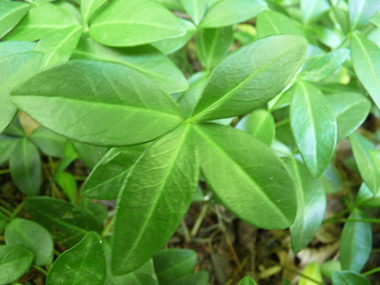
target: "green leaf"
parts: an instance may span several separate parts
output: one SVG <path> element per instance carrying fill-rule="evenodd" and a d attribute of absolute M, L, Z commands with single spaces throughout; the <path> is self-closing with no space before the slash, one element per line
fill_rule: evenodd
<path fill-rule="evenodd" d="M 207 70 L 211 70 L 214 66 L 218 64 L 221 59 L 227 54 L 232 45 L 233 41 L 233 30 L 232 26 L 222 28 L 204 29 L 199 32 L 198 37 L 196 43 L 196 50 L 197 56 L 200 62 Z"/>
<path fill-rule="evenodd" d="M 10 55 L 24 52 L 28 52 L 33 50 L 36 44 L 37 43 L 32 42 L 20 41 L 3 41 L 5 42 L 0 42 L 0 58 L 5 57 Z M 20 2 L 15 2 L 18 3 Z"/>
<path fill-rule="evenodd" d="M 4 131 L 7 126 L 11 124 L 17 113 L 17 108 L 10 102 L 9 95 L 13 87 L 36 71 L 40 64 L 43 57 L 43 54 L 39 52 L 26 52 L 24 53 L 15 54 L 0 58 L 0 74 L 3 74 L 0 78 L 0 103 L 1 101 L 0 110 L 1 115 L 0 118 L 0 134 Z"/>
<path fill-rule="evenodd" d="M 108 1 L 106 0 L 81 0 L 80 5 L 81 11 L 81 15 L 83 22 L 87 24 L 90 22 L 91 16 L 94 16 L 92 15 Z"/>
<path fill-rule="evenodd" d="M 312 27 L 308 27 L 308 29 L 317 39 L 319 41 L 332 49 L 337 49 L 342 43 L 345 37 L 344 36 L 341 32 L 336 29 L 330 29 L 326 27 L 322 26 L 314 26 Z"/>
<path fill-rule="evenodd" d="M 295 35 L 299 36 L 303 36 L 301 29 L 297 25 L 294 21 L 281 13 L 273 11 L 264 11 L 258 15 L 256 22 L 257 32 L 258 38 L 262 38 L 274 35 L 285 34 Z"/>
<path fill-rule="evenodd" d="M 344 62 L 348 57 L 351 51 L 347 49 L 340 49 L 331 52 L 321 57 L 312 64 L 309 71 L 300 76 L 304 80 L 312 81 L 316 82 L 324 79 L 333 74 Z"/>
<path fill-rule="evenodd" d="M 82 197 L 82 202 L 81 206 L 82 206 L 89 210 L 94 216 L 98 222 L 101 227 L 103 227 L 105 223 L 108 219 L 108 209 L 104 206 L 96 202 L 87 201 L 89 202 L 85 205 L 84 206 L 84 202 L 85 198 Z"/>
<path fill-rule="evenodd" d="M 111 263 L 114 274 L 124 274 L 135 270 L 146 262 L 165 245 L 175 231 L 189 207 L 198 183 L 198 172 L 199 168 L 197 156 L 193 142 L 193 133 L 190 125 L 186 124 L 179 127 L 153 143 L 144 153 L 135 165 L 118 197 L 112 246 L 112 258 Z"/>
<path fill-rule="evenodd" d="M 332 274 L 337 271 L 341 271 L 341 266 L 340 261 L 336 260 L 327 260 L 329 261 L 325 261 L 321 266 L 321 271 L 322 275 L 330 279 L 332 279 Z"/>
<path fill-rule="evenodd" d="M 356 197 L 355 203 L 357 206 L 371 208 L 376 208 L 380 206 L 380 192 L 379 192 L 375 195 L 368 187 L 365 183 L 362 183 L 362 184 Z"/>
<path fill-rule="evenodd" d="M 377 150 L 375 145 L 361 135 L 357 133 L 353 133 L 349 138 L 350 142 L 354 155 L 356 161 L 362 178 L 363 180 L 368 186 L 375 195 L 379 192 L 380 182 L 380 177 L 376 170 L 374 163 L 369 153 L 369 150 Z"/>
<path fill-rule="evenodd" d="M 209 273 L 206 271 L 202 270 L 192 274 L 180 277 L 181 278 L 176 279 L 168 284 L 169 285 L 201 285 L 208 284 L 209 280 Z"/>
<path fill-rule="evenodd" d="M 301 37 L 289 35 L 280 35 L 261 39 L 240 48 L 226 57 L 216 68 L 212 74 L 209 82 L 192 114 L 192 121 L 205 121 L 214 119 L 227 118 L 245 114 L 265 104 L 277 95 L 284 89 L 301 66 L 305 56 L 307 48 L 307 42 Z M 282 68 L 285 64 L 288 68 Z"/>
<path fill-rule="evenodd" d="M 8 224 L 5 230 L 4 238 L 7 245 L 16 246 L 20 246 L 25 248 L 29 250 L 34 256 L 33 264 L 41 266 L 46 265 L 50 265 L 53 260 L 53 252 L 54 246 L 53 241 L 48 231 L 43 227 L 37 223 L 23 219 L 17 218 L 13 220 Z"/>
<path fill-rule="evenodd" d="M 34 257 L 32 253 L 28 250 L 22 247 L 16 246 L 7 245 L 5 246 L 0 246 L 0 284 L 8 284 L 17 280 L 21 277 L 27 272 L 32 263 Z"/>
<path fill-rule="evenodd" d="M 319 181 L 321 182 L 323 187 L 326 194 L 334 194 L 338 193 L 343 190 L 344 185 L 341 177 L 338 171 L 335 166 L 331 163 L 330 164 L 326 169 L 323 174 L 319 177 Z"/>
<path fill-rule="evenodd" d="M 296 195 L 293 183 L 287 171 L 282 163 L 272 150 L 262 142 L 247 134 L 233 128 L 215 124 L 197 124 L 193 125 L 198 135 L 198 142 L 201 148 L 200 156 L 202 173 L 207 183 L 219 202 L 237 217 L 257 227 L 267 229 L 285 229 L 292 224 L 296 215 Z"/>
<path fill-rule="evenodd" d="M 197 254 L 195 251 L 187 249 L 167 249 L 159 252 L 153 257 L 155 270 L 160 284 L 168 284 L 178 278 L 191 274 L 194 270 L 197 260 Z"/>
<path fill-rule="evenodd" d="M 316 281 L 322 283 L 322 277 L 319 265 L 318 264 L 316 261 L 312 261 L 314 262 L 309 263 L 303 271 L 302 273 L 310 278 L 311 278 Z M 316 283 L 312 281 L 311 280 L 301 276 L 300 281 L 299 279 L 298 285 L 315 285 Z"/>
<path fill-rule="evenodd" d="M 63 285 L 72 284 L 95 285 L 104 285 L 106 277 L 106 262 L 103 247 L 98 235 L 94 232 L 90 232 L 75 246 L 61 254 L 56 260 L 47 277 L 46 282 L 47 285 Z"/>
<path fill-rule="evenodd" d="M 17 146 L 19 139 L 11 137 L 3 136 L 5 135 L 0 135 L 0 165 L 4 164 L 7 160 L 8 161 L 15 147 Z"/>
<path fill-rule="evenodd" d="M 370 101 L 359 93 L 341 93 L 339 94 L 329 95 L 325 98 L 327 98 L 334 111 L 337 123 L 338 129 L 337 139 L 338 141 L 350 135 L 364 122 L 368 115 L 371 107 Z"/>
<path fill-rule="evenodd" d="M 174 100 L 158 88 L 151 80 L 137 72 L 125 66 L 113 63 L 84 61 L 71 61 L 63 64 L 54 66 L 40 71 L 13 90 L 12 102 L 22 109 L 42 125 L 58 133 L 80 142 L 105 146 L 124 146 L 149 141 L 172 129 L 182 121 L 180 111 Z M 41 108 L 45 112 L 40 112 Z"/>
<path fill-rule="evenodd" d="M 332 277 L 333 285 L 371 285 L 371 284 L 366 278 L 355 272 L 346 271 L 343 271 L 339 272 L 334 272 L 332 273 Z"/>
<path fill-rule="evenodd" d="M 30 138 L 33 143 L 44 153 L 50 156 L 59 157 L 64 157 L 64 150 L 67 139 L 61 136 L 56 134 L 41 126 L 40 126 L 31 133 Z"/>
<path fill-rule="evenodd" d="M 234 24 L 246 21 L 254 17 L 264 10 L 267 6 L 266 2 L 259 0 L 225 0 L 223 1 L 218 1 L 208 9 L 204 17 L 199 26 L 203 28 L 212 28 L 228 26 Z"/>
<path fill-rule="evenodd" d="M 183 6 L 180 0 L 154 0 L 159 3 L 168 9 L 172 10 L 181 11 L 179 12 L 184 12 Z"/>
<path fill-rule="evenodd" d="M 102 158 L 109 149 L 108 147 L 103 147 L 86 144 L 73 141 L 72 140 L 72 144 L 79 157 L 84 163 L 88 168 L 93 169 L 96 165 Z"/>
<path fill-rule="evenodd" d="M 206 10 L 207 4 L 208 4 L 208 0 L 180 0 L 185 10 L 190 16 L 196 25 L 198 25 L 202 18 Z"/>
<path fill-rule="evenodd" d="M 238 284 L 239 285 L 257 285 L 253 278 L 249 276 L 244 277 L 243 280 L 242 278 Z"/>
<path fill-rule="evenodd" d="M 366 215 L 358 209 L 354 209 L 350 215 L 344 226 L 341 237 L 340 244 L 340 259 L 342 267 L 342 270 L 354 271 L 359 273 L 366 263 L 370 255 L 372 247 L 372 237 L 371 224 L 363 222 L 356 222 L 355 220 L 366 219 Z M 349 221 L 354 219 L 355 221 Z"/>
<path fill-rule="evenodd" d="M 380 1 L 374 0 L 356 0 L 354 1 L 349 1 L 349 15 L 351 27 L 351 31 L 353 31 L 360 28 L 369 22 L 370 19 L 375 13 L 380 6 Z"/>
<path fill-rule="evenodd" d="M 0 38 L 1 38 L 14 28 L 21 20 L 27 13 L 30 7 L 28 3 L 8 1 L 4 1 L 0 2 Z"/>
<path fill-rule="evenodd" d="M 123 182 L 133 166 L 147 146 L 146 144 L 142 145 L 134 146 L 126 148 L 113 148 L 108 151 L 94 168 L 81 188 L 81 195 L 85 197 L 104 200 L 112 200 L 116 199 L 120 191 Z"/>
<path fill-rule="evenodd" d="M 295 159 L 289 159 L 285 160 L 296 187 L 297 201 L 297 215 L 294 224 L 290 226 L 291 241 L 292 251 L 296 254 L 308 245 L 311 241 L 322 223 L 326 208 L 326 198 L 324 190 L 319 180 L 312 178 L 304 165 L 299 161 Z"/>
<path fill-rule="evenodd" d="M 246 132 L 265 143 L 266 145 L 271 146 L 274 139 L 275 133 L 275 122 L 273 117 L 270 112 L 262 109 L 261 110 L 257 110 L 240 120 L 236 127 L 238 129 Z"/>
<path fill-rule="evenodd" d="M 116 0 L 108 4 L 103 10 L 98 13 L 96 17 L 91 23 L 89 33 L 92 38 L 102 44 L 110 46 L 133 46 L 150 43 L 166 39 L 179 37 L 185 34 L 185 28 L 179 19 L 166 9 L 160 5 L 152 1 L 128 0 L 130 1 Z"/>
<path fill-rule="evenodd" d="M 40 51 L 45 54 L 44 58 L 41 64 L 41 68 L 44 67 L 57 64 L 63 62 L 68 61 L 71 55 L 79 40 L 82 33 L 83 27 L 79 26 L 72 26 L 67 28 L 61 29 L 42 38 L 37 44 L 34 49 L 34 51 Z"/>
<path fill-rule="evenodd" d="M 57 183 L 69 199 L 71 203 L 75 204 L 77 199 L 77 197 L 78 187 L 75 179 L 72 174 L 71 174 L 67 172 L 61 172 L 56 178 Z"/>
<path fill-rule="evenodd" d="M 25 201 L 26 208 L 32 219 L 46 228 L 50 233 L 55 241 L 58 241 L 68 245 L 68 246 L 72 246 L 79 242 L 88 232 L 93 231 L 100 232 L 101 228 L 92 213 L 81 207 L 73 205 L 71 203 L 58 199 L 47 197 L 28 197 Z"/>
<path fill-rule="evenodd" d="M 83 59 L 109 61 L 119 63 L 131 68 L 145 75 L 155 82 L 162 90 L 169 94 L 171 94 L 184 91 L 188 89 L 188 85 L 184 76 L 171 60 L 155 48 L 150 45 L 124 48 L 113 48 L 104 46 L 96 42 L 90 38 L 87 38 L 80 41 L 78 47 L 74 50 L 73 59 Z"/>
<path fill-rule="evenodd" d="M 16 116 L 11 124 L 4 130 L 3 135 L 10 136 L 16 138 L 22 138 L 26 137 L 26 134 L 24 129 L 18 117 Z"/>
<path fill-rule="evenodd" d="M 27 195 L 33 196 L 34 195 L 38 195 L 40 191 L 42 181 L 41 180 L 42 174 L 40 156 L 38 150 L 34 144 L 27 138 L 23 138 L 16 146 L 10 158 L 10 169 L 12 178 L 14 182 L 20 190 L 22 192 Z"/>
<path fill-rule="evenodd" d="M 319 177 L 327 167 L 334 152 L 337 136 L 337 125 L 333 110 L 326 98 L 319 89 L 310 83 L 300 81 L 295 87 L 295 91 L 291 105 L 290 114 L 291 125 L 295 139 L 303 159 L 312 177 Z"/>
<path fill-rule="evenodd" d="M 329 1 L 327 0 L 301 0 L 301 7 L 302 19 L 305 24 L 311 24 L 319 20 L 330 8 Z"/>
<path fill-rule="evenodd" d="M 351 53 L 353 65 L 356 73 L 359 79 L 363 84 L 366 89 L 376 104 L 379 107 L 380 105 L 380 48 L 376 46 L 377 45 L 363 36 L 357 33 L 353 33 L 351 37 Z"/>
<path fill-rule="evenodd" d="M 66 28 L 74 25 L 78 25 L 78 22 L 70 13 L 59 7 L 50 3 L 44 2 L 39 2 L 38 4 L 36 3 L 31 4 L 31 8 L 28 13 L 23 19 L 11 32 L 7 34 L 4 40 L 11 41 L 19 40 L 24 41 L 35 41 L 44 37 L 51 33 L 55 32 L 60 29 Z"/>

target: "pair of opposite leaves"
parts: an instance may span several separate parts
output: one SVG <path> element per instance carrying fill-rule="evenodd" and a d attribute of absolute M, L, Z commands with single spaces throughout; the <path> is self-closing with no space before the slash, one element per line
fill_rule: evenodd
<path fill-rule="evenodd" d="M 301 67 L 307 50 L 307 42 L 299 36 L 283 35 L 261 39 L 239 49 L 225 58 L 215 69 L 203 93 L 186 122 L 174 100 L 157 87 L 150 79 L 127 67 L 113 63 L 91 61 L 72 61 L 42 70 L 13 89 L 11 99 L 13 103 L 46 127 L 60 134 L 85 143 L 107 146 L 123 146 L 139 144 L 156 139 L 137 161 L 124 183 L 118 197 L 112 248 L 112 265 L 115 273 L 122 274 L 132 271 L 142 265 L 162 247 L 172 235 L 189 207 L 198 182 L 198 175 L 200 166 L 209 186 L 219 201 L 240 218 L 261 228 L 288 228 L 296 217 L 297 205 L 293 182 L 283 164 L 269 147 L 247 134 L 231 128 L 205 122 L 216 119 L 232 117 L 248 113 L 266 103 L 282 91 Z"/>

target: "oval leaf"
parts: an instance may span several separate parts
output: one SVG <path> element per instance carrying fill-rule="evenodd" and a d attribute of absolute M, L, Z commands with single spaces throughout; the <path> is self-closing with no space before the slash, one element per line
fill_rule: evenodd
<path fill-rule="evenodd" d="M 7 245 L 5 246 L 0 246 L 0 284 L 8 284 L 17 280 L 21 277 L 27 272 L 32 263 L 34 257 L 32 253 L 28 250 L 19 246 L 15 246 Z"/>
<path fill-rule="evenodd" d="M 3 57 L 14 54 L 19 53 L 32 51 L 37 43 L 32 42 L 20 41 L 2 41 L 4 42 L 0 42 L 0 58 Z M 15 2 L 18 3 L 20 2 Z"/>
<path fill-rule="evenodd" d="M 81 0 L 80 3 L 81 15 L 82 19 L 85 24 L 89 23 L 91 16 L 108 1 L 106 0 Z"/>
<path fill-rule="evenodd" d="M 308 277 L 310 277 L 308 278 L 306 278 L 302 276 L 301 277 L 298 283 L 298 285 L 314 285 L 320 283 L 322 283 L 322 277 L 319 265 L 318 264 L 315 260 L 314 262 L 312 262 L 306 266 L 302 273 Z M 310 278 L 315 280 L 316 282 L 313 281 L 309 279 Z"/>
<path fill-rule="evenodd" d="M 198 25 L 204 14 L 205 13 L 208 2 L 207 0 L 180 0 L 185 10 L 191 17 L 195 24 Z"/>
<path fill-rule="evenodd" d="M 341 271 L 339 272 L 334 272 L 332 273 L 332 277 L 333 285 L 371 285 L 371 284 L 366 278 L 359 274 L 355 272 L 345 271 Z"/>
<path fill-rule="evenodd" d="M 169 283 L 167 284 L 170 285 L 201 285 L 208 284 L 209 278 L 209 273 L 206 271 L 202 270 L 192 274 L 180 277 L 181 278 L 176 279 Z"/>
<path fill-rule="evenodd" d="M 330 6 L 328 0 L 301 0 L 301 9 L 302 19 L 305 24 L 311 24 L 319 20 L 323 14 L 327 12 L 330 8 Z"/>
<path fill-rule="evenodd" d="M 351 28 L 352 31 L 360 28 L 369 22 L 370 18 L 375 14 L 377 10 L 380 6 L 380 1 L 366 0 L 357 0 L 353 1 L 349 1 L 349 16 L 350 20 Z"/>
<path fill-rule="evenodd" d="M 88 168 L 93 169 L 96 165 L 99 162 L 109 149 L 108 147 L 103 147 L 86 144 L 73 141 L 71 141 L 72 145 L 74 148 L 79 157 L 84 163 Z"/>
<path fill-rule="evenodd" d="M 50 156 L 59 157 L 64 157 L 64 151 L 66 142 L 67 144 L 67 139 L 50 131 L 44 127 L 40 126 L 31 133 L 30 138 L 33 143 L 44 153 Z"/>
<path fill-rule="evenodd" d="M 243 278 L 238 284 L 239 285 L 257 285 L 253 278 L 249 276 L 247 276 Z"/>
<path fill-rule="evenodd" d="M 259 38 L 267 37 L 269 36 L 283 34 L 288 34 L 292 35 L 303 36 L 301 29 L 296 25 L 294 21 L 281 13 L 273 11 L 264 11 L 258 15 L 256 27 L 257 27 L 257 34 Z"/>
<path fill-rule="evenodd" d="M 0 38 L 1 38 L 14 28 L 27 13 L 30 7 L 28 3 L 8 1 L 1 1 L 0 4 Z"/>

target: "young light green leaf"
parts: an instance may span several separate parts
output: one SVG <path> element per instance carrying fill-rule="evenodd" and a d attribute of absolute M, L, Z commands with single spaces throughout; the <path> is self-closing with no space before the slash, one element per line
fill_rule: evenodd
<path fill-rule="evenodd" d="M 94 168 L 81 188 L 81 195 L 85 197 L 104 200 L 112 200 L 116 199 L 120 191 L 123 182 L 133 166 L 147 146 L 146 144 L 142 145 L 134 146 L 126 148 L 113 148 L 108 151 Z"/>
<path fill-rule="evenodd" d="M 380 1 L 375 0 L 356 0 L 354 1 L 349 1 L 349 15 L 351 27 L 351 31 L 353 31 L 360 28 L 370 21 L 370 19 L 375 13 L 380 6 Z"/>
<path fill-rule="evenodd" d="M 26 208 L 32 219 L 47 229 L 50 233 L 55 241 L 61 242 L 69 246 L 72 246 L 79 242 L 88 232 L 93 231 L 100 232 L 101 228 L 94 216 L 87 210 L 81 207 L 73 205 L 71 203 L 58 199 L 47 197 L 28 197 L 25 201 Z"/>
<path fill-rule="evenodd" d="M 80 6 L 81 12 L 81 16 L 84 23 L 87 24 L 89 23 L 92 15 L 108 1 L 106 0 L 81 0 Z"/>
<path fill-rule="evenodd" d="M 206 10 L 207 4 L 208 4 L 208 0 L 180 0 L 185 10 L 190 16 L 196 25 L 198 25 L 202 18 Z"/>
<path fill-rule="evenodd" d="M 159 252 L 153 257 L 155 270 L 160 284 L 168 284 L 178 278 L 191 274 L 194 270 L 197 260 L 197 254 L 195 251 L 187 249 L 167 249 Z"/>
<path fill-rule="evenodd" d="M 316 37 L 318 41 L 331 48 L 332 49 L 337 49 L 342 43 L 345 37 L 344 36 L 341 32 L 336 29 L 331 29 L 324 26 L 313 26 L 311 27 L 307 27 L 307 31 L 310 31 L 312 35 Z"/>
<path fill-rule="evenodd" d="M 33 196 L 34 195 L 38 195 L 40 191 L 42 180 L 41 182 L 42 174 L 40 156 L 38 150 L 34 144 L 27 138 L 23 138 L 17 145 L 11 155 L 10 160 L 10 169 L 12 178 L 15 184 L 16 184 L 20 191 L 27 195 Z"/>
<path fill-rule="evenodd" d="M 227 118 L 249 113 L 256 108 L 260 107 L 269 101 L 277 95 L 284 89 L 301 66 L 307 50 L 307 42 L 301 37 L 290 35 L 278 35 L 258 40 L 240 48 L 226 57 L 216 68 L 212 74 L 210 80 L 193 112 L 191 121 L 205 121 L 214 119 Z M 282 68 L 285 64 L 289 68 Z"/>
<path fill-rule="evenodd" d="M 203 19 L 200 23 L 199 26 L 203 28 L 212 28 L 228 26 L 234 24 L 245 21 L 254 17 L 264 10 L 267 6 L 266 2 L 259 0 L 226 0 L 222 1 L 218 1 L 208 9 Z"/>
<path fill-rule="evenodd" d="M 11 124 L 17 113 L 17 107 L 13 105 L 10 101 L 9 96 L 11 89 L 21 81 L 30 76 L 33 72 L 37 70 L 40 64 L 43 57 L 43 54 L 39 52 L 27 52 L 23 53 L 15 54 L 0 58 L 0 74 L 3 74 L 0 78 L 0 103 L 1 101 L 0 110 L 1 115 L 0 118 L 0 134 L 5 130 L 5 128 Z"/>
<path fill-rule="evenodd" d="M 71 174 L 67 172 L 62 172 L 56 177 L 56 181 L 60 187 L 69 199 L 71 203 L 75 204 L 77 199 L 78 187 L 75 179 L 72 174 Z"/>
<path fill-rule="evenodd" d="M 341 266 L 340 261 L 336 260 L 326 260 L 321 266 L 321 271 L 322 275 L 330 279 L 332 279 L 332 273 L 336 272 L 337 271 L 341 271 Z"/>
<path fill-rule="evenodd" d="M 266 145 L 271 146 L 274 139 L 275 133 L 275 122 L 273 117 L 270 112 L 262 109 L 261 110 L 257 110 L 240 120 L 236 127 L 238 129 L 246 132 L 265 143 Z"/>
<path fill-rule="evenodd" d="M 348 57 L 351 52 L 347 49 L 340 49 L 331 52 L 321 57 L 312 64 L 309 71 L 304 73 L 301 78 L 305 80 L 317 82 L 322 80 L 333 74 L 344 62 Z"/>
<path fill-rule="evenodd" d="M 146 45 L 142 46 L 125 48 L 114 48 L 103 46 L 90 38 L 86 38 L 81 40 L 72 57 L 74 59 L 83 59 L 109 61 L 119 63 L 131 68 L 145 75 L 155 82 L 162 90 L 169 94 L 171 94 L 184 91 L 188 89 L 188 85 L 184 76 L 171 60 L 169 59 L 155 48 L 150 45 Z"/>
<path fill-rule="evenodd" d="M 28 13 L 18 25 L 9 33 L 5 36 L 4 40 L 11 41 L 17 40 L 26 41 L 34 41 L 42 38 L 53 32 L 55 32 L 60 29 L 79 24 L 77 20 L 68 12 L 61 8 L 56 5 L 46 2 L 39 2 L 38 4 L 36 3 L 31 4 L 31 8 Z"/>
<path fill-rule="evenodd" d="M 0 284 L 9 284 L 17 280 L 21 277 L 27 272 L 32 263 L 34 257 L 32 253 L 28 250 L 22 247 L 18 246 L 4 245 L 6 246 L 0 246 Z"/>
<path fill-rule="evenodd" d="M 376 208 L 380 206 L 380 192 L 379 192 L 375 195 L 368 187 L 364 182 L 363 182 L 356 197 L 355 204 L 356 205 L 362 207 L 372 208 Z M 372 152 L 372 150 L 369 151 Z"/>
<path fill-rule="evenodd" d="M 32 51 L 37 43 L 32 42 L 20 41 L 2 41 L 4 42 L 0 42 L 0 58 L 8 56 L 14 54 L 19 53 Z"/>
<path fill-rule="evenodd" d="M 20 246 L 25 248 L 29 250 L 34 256 L 33 264 L 41 266 L 46 265 L 50 265 L 53 260 L 53 252 L 54 246 L 52 238 L 47 230 L 43 227 L 37 223 L 24 219 L 16 218 L 8 224 L 5 230 L 4 238 L 7 245 L 16 246 Z"/>
<path fill-rule="evenodd" d="M 316 261 L 314 261 L 312 262 L 306 266 L 302 273 L 312 279 L 316 281 L 321 283 L 322 281 L 322 277 L 319 265 L 318 264 Z M 314 285 L 317 284 L 313 281 L 309 279 L 302 276 L 301 275 L 300 281 L 299 279 L 298 285 Z"/>
<path fill-rule="evenodd" d="M 359 93 L 341 93 L 339 94 L 329 95 L 325 98 L 327 98 L 334 111 L 337 123 L 338 129 L 337 139 L 338 141 L 350 135 L 364 122 L 368 115 L 371 107 L 371 102 Z"/>
<path fill-rule="evenodd" d="M 160 5 L 152 1 L 128 0 L 130 1 L 116 0 L 108 4 L 103 10 L 98 13 L 96 17 L 91 23 L 89 33 L 92 38 L 102 44 L 110 46 L 133 46 L 150 43 L 166 39 L 179 37 L 185 34 L 185 29 L 180 20 L 169 11 Z"/>
<path fill-rule="evenodd" d="M 168 285 L 200 285 L 209 284 L 209 273 L 207 272 L 208 271 L 202 270 L 195 273 L 189 275 L 183 276 L 179 278 L 172 281 L 173 282 L 168 283 Z"/>
<path fill-rule="evenodd" d="M 238 284 L 239 285 L 257 285 L 253 278 L 249 276 L 244 277 L 243 280 L 242 278 Z"/>
<path fill-rule="evenodd" d="M 362 35 L 357 33 L 353 33 L 351 37 L 351 53 L 353 65 L 356 73 L 358 77 L 378 107 L 380 105 L 380 48 L 374 43 Z"/>
<path fill-rule="evenodd" d="M 174 100 L 158 88 L 153 81 L 130 68 L 119 64 L 102 62 L 82 61 L 69 61 L 68 63 L 57 65 L 40 71 L 13 90 L 12 102 L 22 109 L 45 127 L 70 138 L 85 143 L 107 146 L 124 146 L 149 141 L 176 127 L 182 121 L 180 111 Z M 39 111 L 43 108 L 44 112 Z"/>
<path fill-rule="evenodd" d="M 99 162 L 109 149 L 108 147 L 102 147 L 73 141 L 71 142 L 75 150 L 79 157 L 84 163 L 88 168 L 93 169 L 96 165 Z"/>
<path fill-rule="evenodd" d="M 364 277 L 358 273 L 354 272 L 346 271 L 341 271 L 339 272 L 334 272 L 332 273 L 332 277 L 333 285 L 371 285 L 371 283 Z"/>
<path fill-rule="evenodd" d="M 94 232 L 89 232 L 78 244 L 61 254 L 56 260 L 47 277 L 46 282 L 47 285 L 63 285 L 72 284 L 95 285 L 104 285 L 106 277 L 106 262 L 103 247 L 98 234 Z"/>
<path fill-rule="evenodd" d="M 372 247 L 372 237 L 371 224 L 364 222 L 358 222 L 357 220 L 365 219 L 366 215 L 358 209 L 354 209 L 350 215 L 347 221 L 344 226 L 341 237 L 340 244 L 340 259 L 342 267 L 342 270 L 354 271 L 359 273 L 366 263 L 370 255 Z"/>
<path fill-rule="evenodd" d="M 354 155 L 356 161 L 362 178 L 363 180 L 368 186 L 375 195 L 379 192 L 380 182 L 380 177 L 376 170 L 374 163 L 369 153 L 369 150 L 377 150 L 374 144 L 359 134 L 354 132 L 349 138 L 350 142 Z"/>
<path fill-rule="evenodd" d="M 44 53 L 44 58 L 41 64 L 41 68 L 52 65 L 67 61 L 70 57 L 74 49 L 77 44 L 82 33 L 83 27 L 81 26 L 69 26 L 71 27 L 61 29 L 54 32 L 41 39 L 37 44 L 34 49 L 34 51 L 40 51 Z"/>
<path fill-rule="evenodd" d="M 228 52 L 233 42 L 233 30 L 232 26 L 222 28 L 204 29 L 200 31 L 196 43 L 196 50 L 197 56 L 200 62 L 207 70 L 211 70 Z"/>
<path fill-rule="evenodd" d="M 331 163 L 329 165 L 324 172 L 319 178 L 319 180 L 321 183 L 323 187 L 326 194 L 335 194 L 340 192 L 343 188 L 344 187 L 342 179 L 338 171 L 335 166 Z"/>
<path fill-rule="evenodd" d="M 44 153 L 50 156 L 59 157 L 64 157 L 64 150 L 67 139 L 61 136 L 56 134 L 41 126 L 40 126 L 31 133 L 30 138 L 33 143 Z"/>
<path fill-rule="evenodd" d="M 327 0 L 301 0 L 301 7 L 302 19 L 305 24 L 311 24 L 319 20 L 330 8 L 329 1 Z"/>
<path fill-rule="evenodd" d="M 193 131 L 188 123 L 174 130 L 153 143 L 144 153 L 135 165 L 123 186 L 123 188 L 118 197 L 118 202 L 116 208 L 115 227 L 112 244 L 112 269 L 115 274 L 124 274 L 135 270 L 151 258 L 167 241 L 173 234 L 189 207 L 198 183 L 199 165 L 193 139 Z M 153 234 L 155 238 L 151 239 Z"/>
<path fill-rule="evenodd" d="M 288 34 L 300 36 L 303 36 L 302 32 L 299 26 L 292 20 L 283 14 L 278 12 L 272 11 L 264 11 L 258 15 L 256 23 L 257 31 L 258 38 L 262 38 L 274 35 L 284 34 Z"/>
<path fill-rule="evenodd" d="M 321 184 L 317 179 L 311 177 L 305 166 L 298 160 L 290 158 L 290 159 L 285 160 L 287 167 L 290 172 L 296 187 L 297 201 L 297 215 L 294 224 L 290 226 L 291 241 L 292 251 L 296 254 L 308 245 L 311 241 L 322 223 L 326 208 L 326 196 Z"/>
<path fill-rule="evenodd" d="M 283 229 L 289 227 L 293 222 L 296 215 L 296 195 L 293 183 L 287 171 L 282 163 L 272 150 L 262 142 L 247 134 L 233 128 L 216 124 L 197 124 L 193 126 L 197 132 L 200 148 L 201 169 L 207 183 L 219 202 L 237 217 L 257 227 L 267 229 Z"/>
<path fill-rule="evenodd" d="M 27 13 L 30 7 L 29 3 L 10 1 L 4 1 L 0 2 L 0 38 L 1 38 L 14 28 L 21 20 Z"/>
<path fill-rule="evenodd" d="M 312 177 L 319 177 L 327 167 L 330 161 L 334 151 L 337 137 L 337 125 L 333 110 L 329 103 L 320 90 L 310 83 L 300 81 L 295 87 L 295 91 L 291 105 L 290 113 L 291 125 L 296 142 L 305 163 Z"/>

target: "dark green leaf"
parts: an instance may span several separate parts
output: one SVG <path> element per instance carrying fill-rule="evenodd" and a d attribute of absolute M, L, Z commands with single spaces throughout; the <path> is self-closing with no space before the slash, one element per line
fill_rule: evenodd
<path fill-rule="evenodd" d="M 51 156 L 58 157 L 64 157 L 64 150 L 67 139 L 61 136 L 56 134 L 41 126 L 34 130 L 30 136 L 31 141 L 36 144 L 41 151 L 46 154 Z"/>
<path fill-rule="evenodd" d="M 339 272 L 334 272 L 332 273 L 332 277 L 333 285 L 371 285 L 371 284 L 366 278 L 355 272 L 346 271 L 343 271 Z"/>
<path fill-rule="evenodd" d="M 358 29 L 365 25 L 365 24 L 369 22 L 370 18 L 374 15 L 376 11 L 380 6 L 380 1 L 374 0 L 356 0 L 354 1 L 349 1 L 349 15 L 351 27 L 351 31 Z"/>
<path fill-rule="evenodd" d="M 302 32 L 295 22 L 286 16 L 280 13 L 273 11 L 264 11 L 258 15 L 257 20 L 257 33 L 259 38 L 262 38 L 274 35 L 285 34 L 289 34 L 294 35 L 303 36 Z"/>
<path fill-rule="evenodd" d="M 7 246 L 0 246 L 0 284 L 8 284 L 17 280 L 28 271 L 32 263 L 34 257 L 32 253 L 28 250 L 22 247 L 6 245 Z"/>
<path fill-rule="evenodd" d="M 104 206 L 96 202 L 94 202 L 88 201 L 87 205 L 85 207 L 83 203 L 85 199 L 82 197 L 82 206 L 89 210 L 94 216 L 98 222 L 101 227 L 103 227 L 108 218 L 108 209 Z"/>
<path fill-rule="evenodd" d="M 5 136 L 4 135 L 0 135 L 0 165 L 4 164 L 7 160 L 8 161 L 15 147 L 17 146 L 18 142 L 19 139 Z"/>
<path fill-rule="evenodd" d="M 1 38 L 14 28 L 27 13 L 29 9 L 30 5 L 27 3 L 11 1 L 4 1 L 0 2 L 0 38 Z"/>
<path fill-rule="evenodd" d="M 208 0 L 180 0 L 185 10 L 191 17 L 195 24 L 198 25 L 202 18 L 206 10 L 207 4 L 208 4 Z"/>
<path fill-rule="evenodd" d="M 102 158 L 109 149 L 108 147 L 103 147 L 86 144 L 73 141 L 72 140 L 72 144 L 79 157 L 84 163 L 88 168 L 93 169 Z"/>
<path fill-rule="evenodd" d="M 183 276 L 167 284 L 170 285 L 202 285 L 209 284 L 209 273 L 206 271 L 199 271 L 195 273 L 189 275 Z"/>
<path fill-rule="evenodd" d="M 67 172 L 62 172 L 56 177 L 56 181 L 60 187 L 69 199 L 71 203 L 75 204 L 77 199 L 77 197 L 78 187 L 75 179 L 72 174 L 71 174 Z"/>
<path fill-rule="evenodd" d="M 241 280 L 238 284 L 239 285 L 257 285 L 253 278 L 249 276 L 247 276 L 242 279 Z"/>
<path fill-rule="evenodd" d="M 315 22 L 319 20 L 323 14 L 327 12 L 330 8 L 329 1 L 327 0 L 301 0 L 301 7 L 302 19 L 305 24 L 310 24 Z"/>
<path fill-rule="evenodd" d="M 18 41 L 2 41 L 4 42 L 0 42 L 0 58 L 8 56 L 14 54 L 19 53 L 32 51 L 37 43 L 32 42 Z"/>

